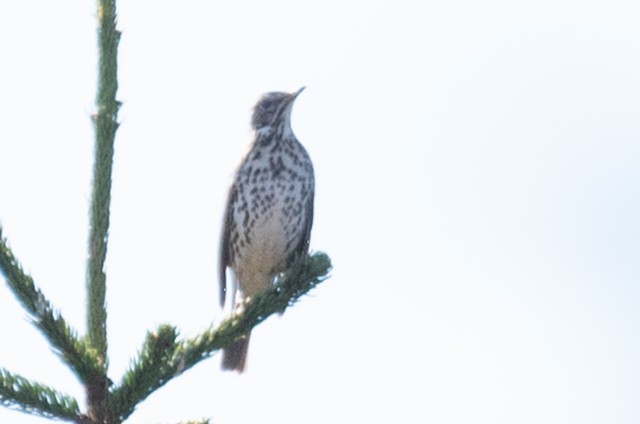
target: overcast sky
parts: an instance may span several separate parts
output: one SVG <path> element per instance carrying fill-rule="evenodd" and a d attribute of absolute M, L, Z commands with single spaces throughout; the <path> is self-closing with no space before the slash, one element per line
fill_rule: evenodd
<path fill-rule="evenodd" d="M 324 1 L 119 1 L 121 126 L 116 141 L 108 275 L 110 377 L 117 382 L 148 331 L 168 321 L 190 336 L 222 318 L 217 299 L 217 250 L 227 186 L 250 140 L 250 111 L 261 93 L 306 88 L 293 109 L 293 129 L 315 162 L 317 191 L 312 249 L 328 252 L 334 263 L 333 277 L 281 317 L 273 317 L 253 332 L 246 374 L 221 373 L 216 355 L 152 395 L 132 416 L 128 423 L 171 423 L 210 416 L 216 424 L 357 422 L 535 424 L 640 423 L 640 5 L 635 1 Z M 84 284 L 96 66 L 94 2 L 33 0 L 0 3 L 0 221 L 14 252 L 35 281 L 74 326 L 84 331 Z M 83 389 L 50 351 L 3 283 L 0 288 L 0 366 L 82 398 Z M 35 424 L 45 420 L 0 408 L 0 423 Z"/>

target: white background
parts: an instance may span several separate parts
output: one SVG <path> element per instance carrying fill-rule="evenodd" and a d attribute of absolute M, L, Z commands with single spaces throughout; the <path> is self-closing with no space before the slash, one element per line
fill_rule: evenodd
<path fill-rule="evenodd" d="M 640 7 L 635 1 L 324 1 L 147 1 L 119 2 L 121 128 L 117 134 L 108 269 L 110 376 L 117 382 L 148 331 L 166 322 L 180 326 L 183 335 L 193 335 L 221 318 L 217 298 L 217 249 L 226 192 L 234 170 L 250 142 L 249 117 L 255 101 L 265 91 L 306 89 L 293 109 L 294 130 L 313 158 L 318 178 L 312 249 L 327 251 L 334 263 L 333 277 L 281 318 L 274 317 L 254 331 L 246 374 L 221 373 L 217 356 L 204 362 L 151 396 L 131 417 L 130 423 L 170 423 L 209 416 L 216 424 L 392 422 L 411 423 L 639 423 L 640 417 Z M 33 0 L 0 4 L 0 222 L 17 257 L 72 325 L 84 332 L 84 285 L 96 67 L 94 2 Z M 4 284 L 0 285 L 0 366 L 82 398 L 82 387 L 50 351 Z M 44 420 L 0 408 L 0 423 L 38 423 Z"/>

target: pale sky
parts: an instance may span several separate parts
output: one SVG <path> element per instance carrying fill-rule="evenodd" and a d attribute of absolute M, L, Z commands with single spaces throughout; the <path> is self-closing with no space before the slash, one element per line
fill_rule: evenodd
<path fill-rule="evenodd" d="M 246 374 L 221 373 L 216 355 L 167 385 L 141 405 L 127 423 L 168 423 L 210 416 L 215 424 L 365 422 L 497 424 L 639 423 L 640 417 L 640 6 L 636 1 L 415 1 L 235 2 L 139 0 L 119 3 L 121 128 L 117 134 L 108 273 L 110 377 L 117 382 L 149 330 L 170 322 L 190 336 L 222 318 L 217 299 L 217 252 L 226 188 L 250 140 L 250 110 L 261 93 L 306 88 L 293 109 L 293 129 L 315 162 L 317 191 L 312 249 L 326 251 L 335 263 L 331 278 L 281 317 L 273 317 L 253 331 Z M 96 66 L 94 2 L 34 0 L 0 3 L 0 223 L 20 262 L 72 325 L 85 331 L 84 282 Z M 0 366 L 82 398 L 82 387 L 50 351 L 4 284 L 0 284 Z M 35 424 L 46 420 L 0 408 L 0 423 Z"/>

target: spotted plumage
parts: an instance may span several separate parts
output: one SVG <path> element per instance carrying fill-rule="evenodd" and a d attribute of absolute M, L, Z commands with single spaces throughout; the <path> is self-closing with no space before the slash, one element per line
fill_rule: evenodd
<path fill-rule="evenodd" d="M 269 93 L 264 95 L 255 106 L 251 121 L 255 134 L 255 140 L 237 172 L 229 193 L 222 232 L 220 266 L 220 296 L 221 306 L 225 304 L 228 288 L 226 277 L 226 269 L 231 268 L 239 294 L 238 299 L 233 298 L 234 308 L 244 300 L 267 289 L 277 275 L 285 271 L 296 255 L 307 253 L 313 219 L 314 175 L 312 163 L 308 154 L 292 132 L 290 120 L 293 103 L 302 89 L 294 93 Z M 224 350 L 222 368 L 242 372 L 245 366 L 250 333 Z"/>

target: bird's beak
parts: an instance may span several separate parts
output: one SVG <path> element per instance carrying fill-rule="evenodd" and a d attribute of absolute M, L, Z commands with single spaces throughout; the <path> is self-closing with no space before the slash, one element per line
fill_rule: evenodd
<path fill-rule="evenodd" d="M 295 99 L 306 87 L 302 86 L 304 87 L 302 87 L 297 91 L 293 93 L 292 94 L 292 100 L 296 100 Z"/>

